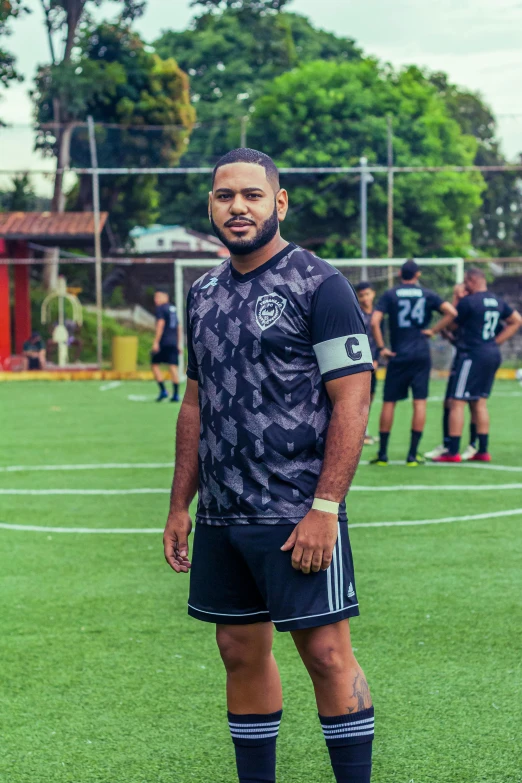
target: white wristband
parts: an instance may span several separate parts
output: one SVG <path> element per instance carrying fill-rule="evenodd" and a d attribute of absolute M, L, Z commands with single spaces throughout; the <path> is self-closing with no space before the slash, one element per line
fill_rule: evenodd
<path fill-rule="evenodd" d="M 313 501 L 312 508 L 314 510 L 316 510 L 337 515 L 339 511 L 339 503 L 315 497 Z"/>

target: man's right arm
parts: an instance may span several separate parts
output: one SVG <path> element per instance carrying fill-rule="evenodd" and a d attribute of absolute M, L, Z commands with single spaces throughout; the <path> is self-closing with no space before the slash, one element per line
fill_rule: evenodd
<path fill-rule="evenodd" d="M 192 524 L 189 514 L 189 508 L 198 488 L 198 453 L 200 434 L 200 414 L 197 381 L 187 378 L 187 386 L 177 421 L 175 469 L 170 500 L 170 509 L 163 537 L 165 558 L 175 572 L 187 572 L 191 565 L 188 556 L 189 551 L 188 538 L 192 528 Z"/>

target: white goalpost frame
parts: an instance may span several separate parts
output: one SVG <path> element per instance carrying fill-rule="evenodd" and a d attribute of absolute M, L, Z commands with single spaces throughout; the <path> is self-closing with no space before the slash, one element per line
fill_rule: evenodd
<path fill-rule="evenodd" d="M 174 263 L 175 303 L 179 319 L 182 325 L 182 343 L 179 355 L 179 371 L 180 381 L 186 381 L 184 352 L 185 344 L 185 306 L 183 269 L 188 268 L 201 268 L 210 269 L 217 266 L 225 260 L 216 258 L 192 259 L 177 258 Z M 360 258 L 350 259 L 342 259 L 324 259 L 333 266 L 340 269 L 351 267 L 363 267 L 367 269 L 374 267 L 401 267 L 408 258 L 397 258 L 367 259 Z M 453 267 L 455 272 L 455 284 L 462 283 L 464 279 L 464 260 L 461 256 L 452 258 L 413 258 L 420 267 L 437 267 L 446 266 Z"/>

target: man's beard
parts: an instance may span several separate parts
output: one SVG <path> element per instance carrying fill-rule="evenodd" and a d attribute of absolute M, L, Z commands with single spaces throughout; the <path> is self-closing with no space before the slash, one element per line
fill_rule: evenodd
<path fill-rule="evenodd" d="M 214 221 L 212 214 L 210 217 L 213 230 L 216 235 L 232 254 L 237 255 L 247 255 L 261 248 L 271 241 L 278 231 L 279 223 L 277 213 L 277 207 L 274 201 L 274 210 L 271 216 L 266 220 L 258 231 L 255 237 L 251 239 L 243 239 L 231 240 L 225 237 Z"/>

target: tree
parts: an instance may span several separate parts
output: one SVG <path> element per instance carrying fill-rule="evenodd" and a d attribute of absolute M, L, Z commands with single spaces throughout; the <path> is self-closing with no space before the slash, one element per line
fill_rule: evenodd
<path fill-rule="evenodd" d="M 210 1 L 195 3 L 206 10 L 183 32 L 166 31 L 155 43 L 156 50 L 161 57 L 174 56 L 182 69 L 190 75 L 192 100 L 197 110 L 198 124 L 182 162 L 186 165 L 211 165 L 229 149 L 240 145 L 241 126 L 251 114 L 251 108 L 274 78 L 305 62 L 316 59 L 345 61 L 360 59 L 361 55 L 353 40 L 315 29 L 305 17 L 282 10 L 286 3 L 281 0 L 231 0 L 223 3 Z M 200 177 L 178 175 L 160 180 L 162 221 L 182 224 L 205 231 L 205 205 L 209 184 Z"/>
<path fill-rule="evenodd" d="M 488 255 L 499 256 L 519 255 L 522 238 L 522 193 L 519 174 L 515 173 L 488 173 L 483 174 L 487 186 L 483 194 L 482 203 L 472 218 L 472 236 L 474 245 Z M 446 74 L 437 72 L 430 75 L 429 79 L 443 99 L 451 117 L 457 121 L 463 132 L 474 136 L 478 142 L 474 164 L 487 166 L 504 165 L 508 162 L 502 152 L 496 134 L 497 130 L 495 117 L 478 93 L 468 91 L 450 83 Z"/>
<path fill-rule="evenodd" d="M 465 134 L 450 116 L 444 102 L 419 69 L 410 67 L 397 72 L 369 58 L 358 62 L 315 62 L 304 65 L 277 78 L 256 103 L 250 126 L 250 143 L 271 155 L 280 166 L 312 166 L 357 165 L 363 154 L 373 164 L 386 163 L 387 115 L 393 115 L 396 165 L 470 165 L 475 158 L 477 143 L 473 137 Z M 483 180 L 479 174 L 415 174 L 399 174 L 395 179 L 395 221 L 394 226 L 396 255 L 467 255 L 471 242 L 469 226 L 471 217 L 480 205 Z M 360 256 L 358 177 L 331 175 L 283 179 L 290 189 L 291 208 L 287 233 L 301 243 L 331 257 Z M 386 179 L 376 174 L 369 191 L 369 255 L 377 257 L 386 256 Z"/>
<path fill-rule="evenodd" d="M 35 209 L 37 201 L 36 196 L 29 178 L 29 174 L 26 172 L 12 177 L 12 190 L 0 193 L 0 210 L 11 211 L 31 211 Z"/>
<path fill-rule="evenodd" d="M 53 98 L 56 90 L 66 102 L 70 122 L 84 121 L 88 114 L 101 126 L 96 129 L 99 166 L 174 166 L 185 149 L 195 118 L 195 112 L 189 97 L 188 78 L 172 58 L 164 60 L 149 51 L 138 35 L 131 30 L 128 23 L 120 21 L 85 29 L 77 39 L 77 52 L 70 65 L 74 73 L 74 80 L 67 73 L 62 83 L 63 68 L 50 74 L 48 67 L 40 70 L 37 79 L 35 97 L 39 124 L 49 123 L 53 113 Z M 156 219 L 158 202 L 155 176 L 103 177 L 101 192 L 101 205 L 111 213 L 111 225 L 123 241 L 129 229 L 137 223 L 146 225 Z M 70 154 L 71 164 L 89 167 L 90 159 L 87 130 L 83 127 L 76 129 L 71 139 Z M 91 176 L 83 176 L 68 200 L 68 208 L 89 209 L 92 203 Z M 45 129 L 39 133 L 37 144 L 45 153 L 56 155 L 58 140 Z"/>
<path fill-rule="evenodd" d="M 29 12 L 29 9 L 24 5 L 23 0 L 0 0 L 0 41 L 11 34 L 10 22 L 25 13 Z M 0 85 L 7 88 L 12 81 L 22 81 L 22 78 L 16 70 L 15 61 L 15 57 L 0 45 Z"/>
<path fill-rule="evenodd" d="M 40 0 L 44 12 L 51 65 L 39 68 L 36 79 L 40 89 L 44 81 L 51 96 L 52 113 L 49 120 L 55 123 L 57 168 L 61 169 L 69 165 L 69 155 L 70 141 L 74 126 L 75 114 L 87 97 L 97 90 L 97 83 L 89 83 L 87 79 L 76 79 L 78 75 L 74 61 L 74 48 L 82 31 L 83 26 L 92 24 L 90 9 L 101 5 L 104 0 Z M 120 21 L 129 22 L 143 14 L 146 0 L 114 0 L 121 7 Z M 63 175 L 58 172 L 55 178 L 52 207 L 54 211 L 63 211 L 65 206 L 65 197 L 63 193 Z"/>

